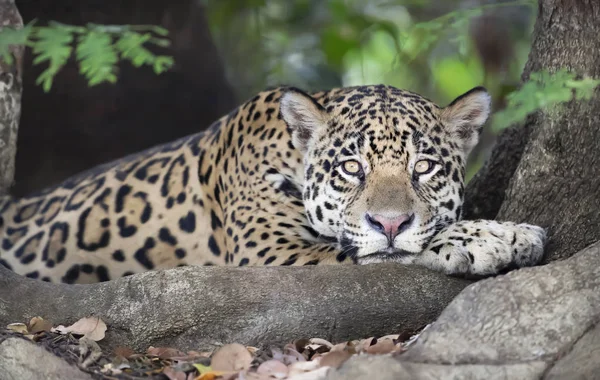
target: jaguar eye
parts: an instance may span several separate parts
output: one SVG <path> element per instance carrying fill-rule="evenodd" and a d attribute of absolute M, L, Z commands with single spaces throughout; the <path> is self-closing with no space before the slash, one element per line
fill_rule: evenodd
<path fill-rule="evenodd" d="M 363 171 L 361 164 L 357 161 L 353 160 L 348 160 L 342 163 L 342 168 L 345 173 L 352 176 L 358 176 L 362 175 Z"/>
<path fill-rule="evenodd" d="M 436 162 L 429 160 L 420 160 L 415 163 L 414 168 L 414 172 L 419 175 L 422 175 L 430 173 L 435 167 Z"/>

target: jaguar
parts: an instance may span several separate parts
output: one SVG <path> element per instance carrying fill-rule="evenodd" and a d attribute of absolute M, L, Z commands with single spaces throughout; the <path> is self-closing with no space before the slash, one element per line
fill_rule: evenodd
<path fill-rule="evenodd" d="M 443 108 L 415 93 L 384 85 L 370 85 L 308 93 L 294 87 L 283 87 L 262 91 L 202 132 L 98 166 L 45 190 L 19 199 L 6 197 L 0 201 L 0 263 L 23 276 L 50 282 L 79 283 L 100 282 L 145 271 L 188 265 L 312 265 L 393 262 L 418 265 L 455 276 L 488 276 L 515 268 L 536 265 L 543 257 L 546 230 L 534 225 L 488 220 L 461 220 L 466 162 L 490 113 L 490 96 L 483 87 L 473 88 Z"/>

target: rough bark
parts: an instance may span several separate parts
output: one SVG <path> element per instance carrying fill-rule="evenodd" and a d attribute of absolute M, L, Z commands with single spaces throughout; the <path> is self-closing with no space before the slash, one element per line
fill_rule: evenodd
<path fill-rule="evenodd" d="M 73 380 L 92 380 L 91 376 L 75 367 L 41 347 L 34 344 L 24 339 L 15 337 L 4 340 L 0 340 L 0 379 L 31 379 L 62 380 L 66 379 Z"/>
<path fill-rule="evenodd" d="M 600 239 L 600 177 L 598 168 L 600 164 L 600 90 L 590 101 L 576 101 L 538 113 L 532 121 L 531 134 L 517 168 L 507 190 L 506 197 L 498 214 L 497 219 L 537 224 L 547 228 L 549 232 L 547 251 L 549 260 L 563 259 Z M 565 67 L 582 76 L 600 77 L 600 4 L 596 1 L 543 0 L 539 2 L 539 12 L 534 31 L 533 45 L 524 74 L 545 69 L 554 71 Z"/>
<path fill-rule="evenodd" d="M 15 171 L 15 158 L 17 143 L 17 138 L 21 108 L 21 102 L 22 80 L 21 76 L 22 70 L 23 46 L 11 46 L 9 49 L 13 56 L 13 61 L 10 65 L 0 57 L 0 195 L 6 194 L 12 185 Z M 5 27 L 9 27 L 18 28 L 23 26 L 23 21 L 16 7 L 14 0 L 0 0 L 0 30 Z"/>
<path fill-rule="evenodd" d="M 413 266 L 380 264 L 364 266 L 325 266 L 294 268 L 286 267 L 266 268 L 190 267 L 144 273 L 112 281 L 90 285 L 51 284 L 22 277 L 0 266 L 0 325 L 27 320 L 38 315 L 54 323 L 68 324 L 88 315 L 100 316 L 108 325 L 107 337 L 101 342 L 107 347 L 121 345 L 144 351 L 150 345 L 199 350 L 214 348 L 215 342 L 228 343 L 235 342 L 258 346 L 287 343 L 301 337 L 320 337 L 336 341 L 391 333 L 413 332 L 435 319 L 443 309 L 469 282 Z"/>
<path fill-rule="evenodd" d="M 140 348 L 149 343 L 168 343 L 209 348 L 213 341 L 276 342 L 318 332 L 334 340 L 347 334 L 367 336 L 388 324 L 391 330 L 412 325 L 405 317 L 414 312 L 420 314 L 431 302 L 431 289 L 420 281 L 430 282 L 436 276 L 427 270 L 413 276 L 413 269 L 384 265 L 360 267 L 277 268 L 262 270 L 244 268 L 227 271 L 222 268 L 183 268 L 157 273 L 133 276 L 130 281 L 122 280 L 91 286 L 65 286 L 46 284 L 28 280 L 0 284 L 25 286 L 10 290 L 0 286 L 0 300 L 10 297 L 22 297 L 27 312 L 8 311 L 0 302 L 0 324 L 9 313 L 16 317 L 35 314 L 38 310 L 56 317 L 64 316 L 72 320 L 78 315 L 93 311 L 108 321 L 108 339 L 113 343 L 136 341 Z M 596 243 L 568 259 L 540 267 L 524 269 L 473 284 L 462 291 L 409 349 L 398 357 L 362 355 L 351 358 L 338 371 L 330 370 L 327 379 L 443 379 L 595 379 L 600 369 L 597 358 L 600 351 L 600 243 Z M 55 364 L 56 357 L 21 339 L 10 338 L 3 341 L 0 333 L 0 379 L 3 373 L 16 378 L 85 378 L 72 370 L 66 362 Z M 248 281 L 251 276 L 255 281 L 242 298 L 240 288 L 232 285 L 231 281 Z M 36 368 L 31 368 L 28 358 L 35 357 Z M 423 302 L 415 302 L 412 297 L 420 294 Z M 63 302 L 72 310 L 59 310 Z M 274 284 L 273 277 L 287 282 Z M 114 282 L 122 286 L 120 290 L 113 287 Z M 279 295 L 288 297 L 283 303 Z M 170 321 L 166 327 L 162 319 Z M 307 289 L 297 288 L 302 283 Z"/>
<path fill-rule="evenodd" d="M 443 312 L 433 325 L 424 331 L 408 351 L 394 359 L 360 356 L 347 361 L 339 371 L 332 373 L 329 379 L 371 379 L 375 373 L 378 379 L 549 379 L 598 379 L 600 343 L 600 331 L 598 324 L 600 313 L 600 243 L 595 243 L 568 259 L 540 267 L 524 269 L 473 284 L 463 291 Z"/>
<path fill-rule="evenodd" d="M 498 137 L 491 154 L 486 163 L 471 180 L 465 189 L 464 219 L 468 220 L 485 219 L 495 219 L 500 208 L 505 199 L 507 189 L 521 158 L 532 127 L 531 122 L 521 126 L 512 127 L 502 132 Z"/>

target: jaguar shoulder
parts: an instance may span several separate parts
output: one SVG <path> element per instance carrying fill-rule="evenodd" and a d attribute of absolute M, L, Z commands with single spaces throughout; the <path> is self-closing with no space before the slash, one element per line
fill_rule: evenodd
<path fill-rule="evenodd" d="M 414 93 L 382 85 L 342 88 L 310 95 L 294 88 L 280 88 L 260 93 L 216 122 L 208 130 L 92 169 L 41 193 L 20 199 L 4 199 L 0 205 L 1 227 L 0 263 L 27 277 L 56 282 L 81 283 L 103 281 L 143 271 L 187 265 L 305 265 L 347 263 L 395 262 L 420 264 L 449 274 L 489 275 L 513 266 L 528 266 L 540 262 L 546 235 L 543 228 L 522 224 L 475 221 L 460 222 L 466 160 L 490 111 L 489 95 L 482 87 L 473 89 L 443 108 Z"/>

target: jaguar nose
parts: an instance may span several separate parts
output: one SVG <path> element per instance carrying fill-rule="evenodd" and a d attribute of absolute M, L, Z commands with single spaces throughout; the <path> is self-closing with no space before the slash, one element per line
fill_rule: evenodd
<path fill-rule="evenodd" d="M 383 215 L 379 214 L 373 214 L 366 213 L 366 220 L 369 226 L 374 230 L 384 235 L 390 239 L 390 242 L 398 235 L 408 229 L 414 220 L 414 213 L 410 214 Z"/>

